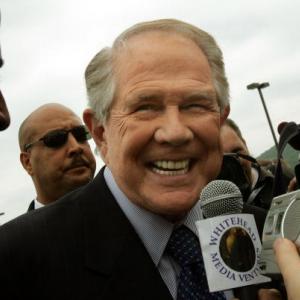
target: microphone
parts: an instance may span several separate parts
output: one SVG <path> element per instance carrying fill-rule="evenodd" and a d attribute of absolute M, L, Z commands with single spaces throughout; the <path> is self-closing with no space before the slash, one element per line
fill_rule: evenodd
<path fill-rule="evenodd" d="M 200 206 L 202 210 L 203 214 L 205 218 L 210 218 L 221 215 L 230 214 L 241 213 L 243 208 L 243 198 L 241 193 L 239 189 L 235 184 L 230 181 L 224 180 L 213 180 L 206 186 L 203 189 L 200 196 Z"/>
<path fill-rule="evenodd" d="M 242 227 L 240 221 L 232 221 L 236 224 L 230 224 L 230 221 L 224 222 L 216 221 L 210 220 L 211 224 L 216 223 L 215 228 L 210 228 L 211 237 L 215 234 L 219 233 L 220 237 L 219 250 L 220 259 L 224 264 L 223 268 L 218 267 L 219 273 L 226 273 L 222 270 L 227 270 L 226 277 L 235 276 L 234 272 L 246 272 L 255 268 L 256 258 L 255 248 L 250 236 Z M 241 219 L 244 204 L 242 195 L 238 187 L 230 181 L 224 180 L 213 180 L 202 190 L 200 197 L 200 205 L 203 215 L 207 219 L 222 216 L 237 214 L 236 220 Z M 242 300 L 252 300 L 257 298 L 257 289 L 244 286 L 248 284 L 242 279 L 240 284 L 230 288 L 235 288 L 235 296 Z M 251 225 L 250 221 L 247 226 L 257 229 L 254 219 Z M 210 275 L 210 281 L 218 281 L 216 276 Z M 207 249 L 204 257 L 209 257 Z M 231 215 L 227 220 L 234 219 Z M 199 223 L 198 230 L 200 235 L 200 225 Z M 221 232 L 222 226 L 226 228 Z M 208 229 L 202 229 L 203 231 Z"/>
<path fill-rule="evenodd" d="M 217 216 L 229 214 L 233 214 L 246 213 L 254 215 L 255 221 L 259 230 L 260 238 L 262 235 L 262 230 L 264 226 L 266 215 L 267 213 L 265 209 L 247 204 L 243 201 L 243 197 L 241 193 L 239 188 L 233 182 L 226 180 L 215 180 L 212 181 L 204 187 L 200 196 L 200 205 L 204 218 L 211 218 Z"/>

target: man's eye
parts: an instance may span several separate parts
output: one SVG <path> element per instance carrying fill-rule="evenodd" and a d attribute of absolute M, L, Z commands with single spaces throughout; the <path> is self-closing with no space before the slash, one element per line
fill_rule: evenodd
<path fill-rule="evenodd" d="M 183 109 L 187 110 L 192 109 L 203 110 L 207 109 L 203 104 L 195 103 L 191 103 L 193 104 L 188 104 L 183 106 Z"/>
<path fill-rule="evenodd" d="M 157 107 L 155 105 L 149 104 L 144 104 L 146 105 L 141 105 L 137 107 L 135 111 L 139 112 L 146 111 L 157 110 Z"/>

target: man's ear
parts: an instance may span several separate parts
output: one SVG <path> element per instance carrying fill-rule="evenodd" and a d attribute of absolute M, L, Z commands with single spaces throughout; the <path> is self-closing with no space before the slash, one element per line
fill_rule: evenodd
<path fill-rule="evenodd" d="M 107 142 L 106 138 L 105 129 L 103 125 L 96 119 L 93 111 L 89 108 L 88 108 L 84 110 L 83 115 L 83 119 L 85 124 L 89 130 L 90 133 L 101 155 L 101 156 L 105 163 L 107 163 L 106 159 L 107 149 Z"/>
<path fill-rule="evenodd" d="M 33 171 L 31 162 L 30 157 L 31 154 L 28 152 L 21 152 L 20 155 L 20 160 L 23 167 L 30 176 L 33 176 Z"/>
<path fill-rule="evenodd" d="M 223 110 L 221 113 L 220 120 L 220 124 L 223 125 L 223 124 L 227 118 L 230 112 L 230 105 L 227 105 Z"/>

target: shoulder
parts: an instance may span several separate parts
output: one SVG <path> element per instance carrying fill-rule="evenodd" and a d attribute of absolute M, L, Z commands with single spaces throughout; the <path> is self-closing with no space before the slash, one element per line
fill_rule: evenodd
<path fill-rule="evenodd" d="M 101 197 L 98 193 L 97 189 L 101 188 L 101 183 L 99 184 L 101 180 L 101 175 L 99 179 L 95 178 L 91 183 L 72 192 L 59 199 L 55 202 L 39 209 L 30 211 L 0 226 L 0 244 L 7 243 L 14 245 L 25 239 L 25 238 L 30 240 L 33 235 L 33 239 L 37 239 L 40 234 L 42 237 L 49 236 L 49 233 L 54 232 L 59 235 L 59 233 L 72 227 L 81 221 L 82 207 L 85 205 L 92 205 L 97 195 Z"/>
<path fill-rule="evenodd" d="M 56 230 L 62 231 L 67 223 L 68 219 L 78 213 L 78 204 L 79 198 L 77 197 L 78 191 L 69 195 L 52 204 L 36 210 L 32 210 L 4 224 L 0 228 L 0 243 L 17 247 L 18 245 L 26 240 L 30 244 L 34 246 L 37 243 L 36 240 L 43 238 L 47 231 L 47 235 Z"/>
<path fill-rule="evenodd" d="M 43 240 L 51 241 L 52 238 L 57 242 L 67 237 L 74 237 L 82 232 L 83 222 L 88 222 L 89 224 L 93 221 L 97 222 L 98 226 L 107 226 L 110 221 L 110 216 L 106 211 L 111 211 L 115 212 L 119 210 L 110 191 L 105 182 L 102 169 L 94 179 L 88 184 L 66 195 L 54 203 L 39 209 L 28 212 L 0 226 L 0 245 L 8 245 L 11 248 L 17 248 L 21 246 L 32 248 L 39 245 Z M 0 251 L 5 250 L 1 246 Z"/>

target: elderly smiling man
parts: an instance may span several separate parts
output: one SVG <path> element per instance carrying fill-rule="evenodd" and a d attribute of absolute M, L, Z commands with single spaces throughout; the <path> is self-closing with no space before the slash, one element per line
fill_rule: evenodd
<path fill-rule="evenodd" d="M 198 204 L 199 195 L 203 187 L 218 175 L 222 160 L 222 150 L 220 144 L 220 127 L 229 113 L 228 86 L 224 71 L 221 52 L 214 40 L 209 34 L 191 25 L 175 20 L 159 20 L 137 24 L 118 36 L 112 47 L 101 50 L 92 60 L 85 71 L 90 108 L 84 111 L 83 117 L 100 151 L 106 165 L 91 183 L 61 199 L 54 204 L 4 225 L 0 230 L 0 242 L 1 292 L 5 299 L 116 299 L 229 299 L 234 295 L 221 292 L 212 294 L 208 291 L 194 222 L 201 217 Z M 195 250 L 196 261 L 193 267 L 181 263 L 188 258 L 182 257 L 183 250 L 176 247 L 189 244 Z"/>

